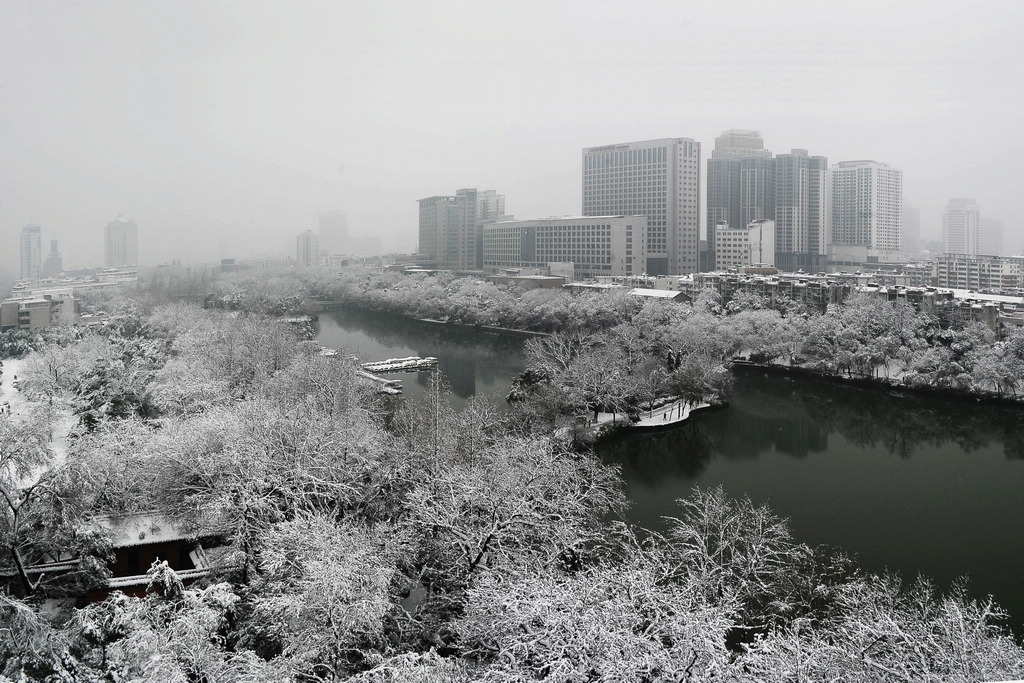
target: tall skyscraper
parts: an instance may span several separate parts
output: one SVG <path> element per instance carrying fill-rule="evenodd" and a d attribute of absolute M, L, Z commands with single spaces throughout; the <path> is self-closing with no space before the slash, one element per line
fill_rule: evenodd
<path fill-rule="evenodd" d="M 977 255 L 980 253 L 980 210 L 975 200 L 971 198 L 954 198 L 949 200 L 943 215 L 943 241 L 945 252 L 952 254 Z"/>
<path fill-rule="evenodd" d="M 318 235 L 307 229 L 298 235 L 296 241 L 297 246 L 296 261 L 298 267 L 306 267 L 320 265 L 321 261 L 320 254 L 319 239 Z"/>
<path fill-rule="evenodd" d="M 902 226 L 903 210 L 902 171 L 875 161 L 862 160 L 840 162 L 831 168 L 831 241 L 833 245 L 865 247 L 866 260 L 896 261 L 902 257 Z"/>
<path fill-rule="evenodd" d="M 418 200 L 419 208 L 419 240 L 418 253 L 427 260 L 440 265 L 450 260 L 454 260 L 456 249 L 454 245 L 449 250 L 449 240 L 454 236 L 457 223 L 456 200 L 455 196 L 434 196 Z"/>
<path fill-rule="evenodd" d="M 41 243 L 41 227 L 37 225 L 28 225 L 22 229 L 20 240 L 20 279 L 34 282 L 38 281 L 41 273 L 41 260 L 42 256 Z"/>
<path fill-rule="evenodd" d="M 59 274 L 63 271 L 62 258 L 58 248 L 58 242 L 56 238 L 52 238 L 50 244 L 50 251 L 42 267 L 42 274 L 45 276 L 54 276 Z"/>
<path fill-rule="evenodd" d="M 107 224 L 105 231 L 105 266 L 117 268 L 129 266 L 138 266 L 138 240 L 136 224 L 120 214 L 116 220 Z"/>
<path fill-rule="evenodd" d="M 700 234 L 700 143 L 689 138 L 666 138 L 583 149 L 583 216 L 606 216 L 639 215 L 647 218 L 647 273 L 653 275 L 692 273 L 698 270 Z"/>
<path fill-rule="evenodd" d="M 709 252 L 706 270 L 718 267 L 714 260 L 717 226 L 727 224 L 730 228 L 745 229 L 752 221 L 774 218 L 774 179 L 771 152 L 766 150 L 759 131 L 732 129 L 723 132 L 715 141 L 715 147 L 708 162 L 706 234 Z"/>
<path fill-rule="evenodd" d="M 494 190 L 478 190 L 474 188 L 458 189 L 454 196 L 435 196 L 419 200 L 419 253 L 442 266 L 463 270 L 481 270 L 483 261 L 483 223 L 505 216 L 505 197 Z"/>
<path fill-rule="evenodd" d="M 777 155 L 773 163 L 775 192 L 776 264 L 783 270 L 796 270 L 801 269 L 811 272 L 824 270 L 827 257 L 827 247 L 829 243 L 829 227 L 827 219 L 827 158 L 820 156 L 809 156 L 807 150 L 795 149 L 791 153 Z"/>

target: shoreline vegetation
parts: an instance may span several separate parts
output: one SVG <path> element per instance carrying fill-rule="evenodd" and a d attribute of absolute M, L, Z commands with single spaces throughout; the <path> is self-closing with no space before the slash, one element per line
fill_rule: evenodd
<path fill-rule="evenodd" d="M 20 356 L 18 409 L 0 416 L 0 578 L 0 676 L 27 681 L 175 680 L 266 681 L 582 681 L 1001 680 L 1024 677 L 1024 650 L 1002 625 L 1005 615 L 993 599 L 973 599 L 963 584 L 941 592 L 923 578 L 913 583 L 864 571 L 841 549 L 802 545 L 771 510 L 717 489 L 694 489 L 663 533 L 640 533 L 621 522 L 625 500 L 620 473 L 587 450 L 559 444 L 552 432 L 590 421 L 678 419 L 728 400 L 731 356 L 801 362 L 843 374 L 884 374 L 931 386 L 993 386 L 1016 395 L 1023 336 L 997 340 L 978 327 L 864 298 L 822 313 L 701 297 L 692 306 L 545 291 L 523 292 L 468 280 L 313 269 L 289 274 L 230 274 L 201 283 L 204 308 L 178 300 L 177 292 L 199 289 L 189 274 L 155 270 L 131 292 L 104 295 L 111 322 L 99 329 L 55 328 L 31 336 L 5 335 L 4 357 Z M 546 334 L 525 341 L 528 369 L 513 382 L 508 412 L 477 398 L 455 413 L 437 376 L 421 401 L 399 401 L 378 395 L 351 357 L 323 358 L 305 330 L 280 316 L 317 312 L 311 297 L 367 301 L 370 309 L 491 327 L 522 327 Z M 195 539 L 217 534 L 228 543 L 210 576 L 186 584 L 167 561 L 153 563 L 147 593 L 86 604 L 75 597 L 108 585 L 113 537 L 94 524 L 97 518 L 125 520 L 154 511 L 178 519 Z M 61 458 L 53 453 L 51 404 L 65 406 L 76 420 Z M 33 572 L 54 557 L 78 557 L 62 572 Z M 25 486 L 23 472 L 42 473 Z"/>

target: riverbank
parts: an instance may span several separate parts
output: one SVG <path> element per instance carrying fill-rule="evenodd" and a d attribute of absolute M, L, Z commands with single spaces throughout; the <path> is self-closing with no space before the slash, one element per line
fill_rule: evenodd
<path fill-rule="evenodd" d="M 999 394 L 990 391 L 980 392 L 951 387 L 932 386 L 906 383 L 899 378 L 857 375 L 846 375 L 827 372 L 804 366 L 772 363 L 766 364 L 742 360 L 730 360 L 727 365 L 731 372 L 757 370 L 774 374 L 807 377 L 843 385 L 879 390 L 883 389 L 905 394 L 927 396 L 972 403 L 988 403 L 996 405 L 1024 406 L 1024 396 Z"/>
<path fill-rule="evenodd" d="M 456 322 L 449 320 L 441 320 L 426 318 L 413 318 L 415 321 L 432 325 L 439 325 L 444 327 L 475 330 L 475 331 L 499 333 L 525 337 L 538 337 L 549 336 L 549 333 L 539 332 L 494 326 L 474 324 L 469 324 Z"/>
<path fill-rule="evenodd" d="M 647 411 L 639 421 L 633 423 L 625 414 L 617 413 L 599 412 L 596 420 L 588 417 L 583 425 L 577 424 L 575 428 L 565 427 L 556 431 L 556 436 L 573 439 L 577 441 L 598 441 L 613 434 L 617 434 L 623 431 L 638 432 L 656 432 L 674 429 L 688 422 L 693 416 L 725 406 L 713 405 L 703 402 L 691 405 L 679 400 L 673 400 Z"/>

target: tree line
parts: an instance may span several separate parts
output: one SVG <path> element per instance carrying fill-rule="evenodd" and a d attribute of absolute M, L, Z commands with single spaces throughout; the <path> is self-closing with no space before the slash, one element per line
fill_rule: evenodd
<path fill-rule="evenodd" d="M 694 491 L 662 533 L 644 533 L 620 522 L 625 501 L 620 475 L 589 452 L 565 447 L 538 418 L 545 402 L 531 399 L 509 412 L 476 398 L 459 414 L 449 409 L 440 377 L 422 401 L 393 402 L 360 377 L 355 360 L 323 357 L 297 327 L 264 313 L 207 309 L 180 302 L 143 307 L 128 300 L 102 330 L 52 330 L 23 359 L 25 405 L 0 419 L 0 485 L 5 503 L 0 523 L 1 594 L 0 674 L 16 680 L 434 681 L 925 680 L 968 681 L 1020 677 L 1024 651 L 1000 626 L 1001 610 L 991 601 L 971 600 L 961 586 L 941 595 L 925 579 L 906 586 L 893 577 L 867 574 L 840 550 L 802 545 L 770 510 L 716 489 Z M 580 378 L 558 401 L 618 401 L 591 388 L 616 381 L 586 375 L 626 357 L 632 374 L 682 375 L 691 355 L 719 362 L 731 353 L 757 353 L 724 335 L 721 321 L 776 319 L 717 310 L 712 300 L 687 308 L 622 301 L 632 312 L 633 331 L 612 323 L 598 339 L 569 330 L 536 342 L 537 370 Z M 230 540 L 229 555 L 214 576 L 187 586 L 164 564 L 154 564 L 147 597 L 113 595 L 102 602 L 44 617 L 44 600 L 104 585 L 111 540 L 91 522 L 99 515 L 123 517 L 149 510 L 163 510 L 186 522 L 195 535 L 221 534 Z M 74 575 L 30 575 L 17 568 L 64 550 L 84 559 Z M 48 434 L 60 410 L 77 420 L 64 457 L 58 460 Z M 606 299 L 575 303 L 604 307 Z"/>

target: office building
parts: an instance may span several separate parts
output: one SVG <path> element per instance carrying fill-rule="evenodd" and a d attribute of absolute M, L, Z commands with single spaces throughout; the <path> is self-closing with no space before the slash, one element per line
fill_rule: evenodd
<path fill-rule="evenodd" d="M 307 267 L 319 265 L 321 264 L 319 236 L 310 230 L 306 230 L 297 236 L 296 241 L 297 246 L 296 263 L 298 267 Z"/>
<path fill-rule="evenodd" d="M 955 254 L 976 255 L 980 254 L 980 210 L 975 200 L 968 198 L 955 198 L 949 200 L 943 215 L 943 241 L 945 252 Z"/>
<path fill-rule="evenodd" d="M 419 252 L 425 260 L 432 262 L 438 266 L 467 271 L 477 271 L 482 268 L 483 252 L 482 234 L 484 224 L 505 217 L 505 197 L 494 190 L 478 190 L 474 188 L 458 189 L 455 195 L 430 197 L 419 200 Z"/>
<path fill-rule="evenodd" d="M 706 234 L 709 251 L 707 263 L 702 264 L 702 270 L 710 270 L 718 266 L 714 260 L 716 240 L 716 231 L 719 225 L 740 229 L 754 221 L 773 217 L 774 190 L 771 152 L 766 150 L 759 131 L 732 129 L 723 132 L 715 141 L 715 146 L 708 161 Z"/>
<path fill-rule="evenodd" d="M 20 279 L 35 283 L 40 279 L 42 255 L 41 244 L 41 227 L 37 225 L 28 225 L 22 229 L 20 239 Z"/>
<path fill-rule="evenodd" d="M 876 161 L 861 160 L 840 162 L 831 168 L 831 233 L 830 264 L 861 266 L 874 263 L 895 263 L 903 260 L 902 238 L 903 204 L 902 171 Z"/>
<path fill-rule="evenodd" d="M 604 276 L 640 275 L 648 262 L 645 250 L 647 222 L 643 216 L 589 216 L 524 220 L 502 221 L 486 224 L 483 228 L 483 265 L 485 272 L 492 273 L 525 268 L 545 270 L 553 263 L 572 263 L 574 279 L 588 279 Z"/>
<path fill-rule="evenodd" d="M 583 149 L 583 216 L 639 215 L 646 217 L 646 273 L 653 275 L 696 273 L 699 265 L 700 231 L 700 143 L 688 138 L 668 138 L 587 148 Z"/>
<path fill-rule="evenodd" d="M 138 240 L 136 224 L 120 214 L 116 220 L 107 224 L 105 231 L 105 266 L 117 268 L 129 266 L 138 266 Z"/>
<path fill-rule="evenodd" d="M 816 272 L 825 269 L 828 246 L 830 242 L 829 227 L 827 219 L 827 158 L 820 156 L 810 156 L 806 150 L 794 149 L 788 154 L 777 155 L 774 160 L 774 217 L 776 229 L 776 264 L 781 270 Z"/>
<path fill-rule="evenodd" d="M 456 200 L 454 196 L 434 196 L 418 200 L 419 208 L 419 235 L 418 252 L 424 259 L 437 265 L 441 265 L 449 261 L 449 242 L 454 233 L 457 224 L 456 205 Z M 457 249 L 453 246 L 451 250 L 452 261 Z"/>
<path fill-rule="evenodd" d="M 715 249 L 717 269 L 725 270 L 747 266 L 775 266 L 775 222 L 768 219 L 758 219 L 742 228 L 730 228 L 723 225 L 717 228 Z"/>
<path fill-rule="evenodd" d="M 80 313 L 80 303 L 71 289 L 49 290 L 42 292 L 27 292 L 13 296 L 0 303 L 0 332 L 46 328 L 52 325 L 70 325 L 76 322 Z"/>

